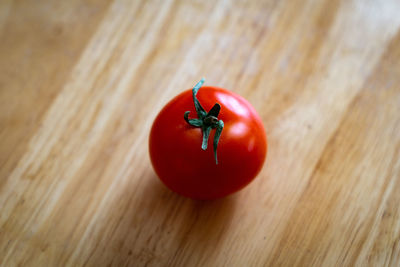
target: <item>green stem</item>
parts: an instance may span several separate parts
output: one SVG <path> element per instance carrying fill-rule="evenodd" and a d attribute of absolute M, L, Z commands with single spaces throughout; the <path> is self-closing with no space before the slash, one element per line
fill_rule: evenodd
<path fill-rule="evenodd" d="M 192 89 L 192 93 L 194 104 L 198 118 L 193 119 L 189 119 L 189 115 L 190 111 L 186 111 L 184 114 L 184 118 L 186 122 L 192 126 L 197 127 L 202 129 L 203 136 L 202 141 L 202 149 L 206 150 L 208 146 L 208 141 L 211 129 L 216 129 L 213 142 L 214 153 L 214 157 L 217 165 L 218 164 L 217 155 L 217 149 L 219 141 L 224 125 L 223 121 L 218 119 L 218 117 L 221 107 L 217 102 L 208 113 L 204 109 L 201 105 L 196 96 L 199 90 L 203 84 L 205 80 L 203 77 Z"/>

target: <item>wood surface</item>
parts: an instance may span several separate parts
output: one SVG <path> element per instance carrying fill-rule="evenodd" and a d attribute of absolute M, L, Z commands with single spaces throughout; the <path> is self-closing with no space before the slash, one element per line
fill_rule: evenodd
<path fill-rule="evenodd" d="M 400 2 L 396 0 L 344 0 L 192 1 L 71 0 L 65 1 L 36 0 L 18 1 L 1 0 L 0 8 L 0 266 L 400 266 Z M 260 114 L 268 134 L 269 150 L 264 168 L 255 181 L 238 193 L 220 200 L 203 202 L 184 198 L 168 190 L 157 178 L 150 164 L 147 144 L 151 124 L 158 111 L 175 95 L 193 86 L 201 77 L 206 77 L 206 84 L 227 88 L 247 98 Z"/>

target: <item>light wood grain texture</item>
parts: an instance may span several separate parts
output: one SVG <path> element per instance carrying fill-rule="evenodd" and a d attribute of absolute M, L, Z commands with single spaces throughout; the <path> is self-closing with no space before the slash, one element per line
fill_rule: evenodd
<path fill-rule="evenodd" d="M 182 1 L 133 1 L 129 0 L 99 1 L 5 1 L 0 1 L 0 263 L 4 266 L 394 266 L 400 266 L 400 3 L 396 0 Z M 147 142 L 151 122 L 164 104 L 176 94 L 194 85 L 202 77 L 206 77 L 206 84 L 227 88 L 242 95 L 252 103 L 263 119 L 269 138 L 268 158 L 262 172 L 252 184 L 238 193 L 218 201 L 200 202 L 184 198 L 167 190 L 156 177 L 149 160 Z"/>

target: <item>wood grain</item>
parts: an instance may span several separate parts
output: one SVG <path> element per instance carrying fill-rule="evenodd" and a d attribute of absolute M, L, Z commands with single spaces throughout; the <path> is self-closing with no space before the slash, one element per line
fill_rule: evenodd
<path fill-rule="evenodd" d="M 393 266 L 400 265 L 400 26 L 400 1 L 390 0 L 190 1 L 131 1 L 125 0 L 103 1 L 7 1 L 0 1 L 0 263 L 4 266 Z M 264 122 L 269 137 L 269 150 L 266 164 L 256 180 L 239 193 L 217 201 L 201 202 L 184 198 L 167 190 L 157 178 L 150 164 L 147 147 L 149 129 L 156 114 L 170 98 L 193 85 L 200 77 L 206 77 L 206 84 L 227 88 L 247 98 L 258 111 Z"/>

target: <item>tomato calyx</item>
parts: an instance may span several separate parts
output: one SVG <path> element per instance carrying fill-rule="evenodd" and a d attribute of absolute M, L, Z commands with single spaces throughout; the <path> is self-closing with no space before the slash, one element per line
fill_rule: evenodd
<path fill-rule="evenodd" d="M 208 113 L 204 109 L 201 105 L 196 96 L 199 90 L 203 84 L 205 80 L 203 77 L 192 89 L 193 100 L 198 118 L 196 119 L 189 119 L 189 115 L 190 111 L 186 111 L 184 114 L 184 118 L 186 122 L 192 126 L 197 127 L 202 129 L 203 136 L 201 149 L 205 150 L 207 149 L 209 136 L 212 129 L 216 129 L 216 132 L 214 136 L 213 144 L 214 152 L 214 156 L 216 164 L 218 164 L 217 154 L 217 150 L 218 144 L 224 125 L 223 120 L 218 120 L 218 116 L 221 108 L 221 106 L 217 103 L 212 107 Z"/>

